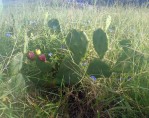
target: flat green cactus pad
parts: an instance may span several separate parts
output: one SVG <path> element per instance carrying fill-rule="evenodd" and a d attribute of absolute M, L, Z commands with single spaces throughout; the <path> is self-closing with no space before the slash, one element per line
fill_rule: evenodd
<path fill-rule="evenodd" d="M 88 43 L 86 35 L 81 31 L 78 31 L 74 29 L 70 31 L 66 38 L 66 43 L 69 49 L 73 54 L 73 58 L 76 64 L 77 62 L 77 65 L 80 61 L 82 57 L 84 57 L 87 50 Z"/>
<path fill-rule="evenodd" d="M 23 53 L 20 52 L 16 54 L 13 58 L 10 64 L 9 70 L 11 75 L 15 75 L 19 73 L 22 68 L 23 58 Z"/>
<path fill-rule="evenodd" d="M 48 21 L 48 26 L 51 30 L 52 33 L 56 32 L 54 33 L 60 33 L 61 31 L 59 21 L 56 19 L 52 19 Z"/>
<path fill-rule="evenodd" d="M 98 58 L 95 58 L 89 65 L 87 70 L 87 74 L 91 76 L 96 76 L 94 77 L 98 78 L 103 76 L 108 77 L 111 75 L 110 68 L 106 63 L 102 61 Z"/>
<path fill-rule="evenodd" d="M 74 63 L 73 63 L 71 58 L 68 57 L 66 58 L 65 59 L 60 67 L 60 68 L 56 77 L 57 84 L 61 84 L 61 82 L 62 82 L 67 85 L 71 85 L 76 84 L 81 80 L 81 71 L 79 67 Z"/>
<path fill-rule="evenodd" d="M 103 30 L 99 28 L 99 30 L 98 28 L 95 32 L 94 30 L 93 37 L 93 43 L 95 51 L 96 51 L 100 58 L 104 58 L 103 57 L 108 49 L 108 40 L 106 34 Z"/>

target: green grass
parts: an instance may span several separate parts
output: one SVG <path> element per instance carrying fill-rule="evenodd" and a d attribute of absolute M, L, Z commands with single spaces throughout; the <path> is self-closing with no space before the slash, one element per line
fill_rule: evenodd
<path fill-rule="evenodd" d="M 148 81 L 149 71 L 148 61 L 149 57 L 148 53 L 149 21 L 149 15 L 147 15 L 149 9 L 133 7 L 123 8 L 119 6 L 111 7 L 101 7 L 97 9 L 93 7 L 82 9 L 72 7 L 68 8 L 64 6 L 55 7 L 57 6 L 45 7 L 40 4 L 34 6 L 25 4 L 21 6 L 10 8 L 11 10 L 4 11 L 0 20 L 0 43 L 0 51 L 1 49 L 0 58 L 0 118 L 67 118 L 69 114 L 76 114 L 78 118 L 83 116 L 83 114 L 87 115 L 91 117 L 90 113 L 95 113 L 95 118 L 132 118 L 149 117 L 149 100 L 148 102 L 149 94 L 149 79 Z M 131 39 L 132 43 L 132 49 L 144 55 L 143 64 L 137 73 L 132 71 L 129 73 L 120 73 L 123 78 L 130 74 L 132 75 L 132 79 L 128 81 L 127 79 L 118 80 L 116 76 L 120 76 L 115 73 L 109 78 L 101 78 L 94 82 L 87 77 L 81 82 L 82 87 L 77 87 L 51 88 L 48 92 L 42 88 L 36 88 L 33 83 L 28 80 L 34 70 L 30 71 L 30 75 L 27 76 L 25 80 L 18 81 L 21 78 L 14 79 L 9 74 L 9 65 L 11 62 L 14 53 L 19 51 L 26 53 L 29 39 L 26 34 L 29 29 L 33 27 L 26 25 L 30 21 L 34 21 L 37 23 L 33 37 L 33 39 L 40 36 L 46 36 L 47 26 L 47 21 L 53 18 L 57 18 L 59 20 L 63 35 L 65 37 L 69 30 L 73 28 L 84 31 L 87 35 L 90 43 L 89 52 L 86 58 L 89 59 L 97 56 L 91 44 L 92 32 L 98 28 L 105 30 L 106 24 L 106 18 L 110 15 L 112 20 L 109 28 L 106 32 L 109 40 L 109 49 L 104 59 L 108 63 L 113 66 L 118 58 L 122 50 L 118 44 L 120 40 L 127 39 Z M 13 37 L 9 38 L 4 35 L 9 31 L 11 26 L 15 34 Z M 80 91 L 82 95 L 80 98 Z M 9 44 L 14 44 L 10 46 Z"/>

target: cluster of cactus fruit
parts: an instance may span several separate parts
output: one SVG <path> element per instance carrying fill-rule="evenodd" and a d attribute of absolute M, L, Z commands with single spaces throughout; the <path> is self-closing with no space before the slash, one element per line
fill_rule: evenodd
<path fill-rule="evenodd" d="M 27 54 L 28 59 L 30 59 L 30 65 L 34 59 L 36 63 L 36 67 L 38 67 L 40 71 L 40 74 L 35 74 L 38 76 L 39 80 L 34 79 L 33 81 L 43 86 L 50 86 L 54 84 L 56 85 L 60 85 L 63 83 L 67 85 L 72 85 L 76 84 L 86 75 L 89 77 L 99 78 L 102 77 L 110 77 L 112 73 L 112 72 L 116 71 L 114 69 L 112 70 L 110 66 L 104 61 L 104 57 L 108 48 L 108 41 L 106 33 L 103 30 L 99 28 L 93 32 L 92 44 L 93 44 L 94 49 L 98 56 L 95 58 L 91 59 L 88 65 L 87 70 L 84 70 L 80 65 L 81 61 L 85 56 L 88 50 L 88 46 L 89 42 L 87 37 L 85 33 L 81 31 L 79 31 L 75 29 L 70 30 L 70 31 L 64 40 L 66 49 L 65 51 L 62 51 L 63 49 L 54 48 L 55 52 L 53 53 L 46 53 L 49 51 L 48 48 L 46 50 L 40 49 L 42 47 L 38 46 L 38 48 L 34 51 L 29 51 Z M 53 19 L 48 22 L 48 25 L 52 33 L 60 34 L 61 32 L 59 23 L 57 19 Z M 14 60 L 15 61 L 11 64 L 12 66 L 11 72 L 16 73 L 14 74 L 20 75 L 20 71 L 22 67 L 22 61 L 17 64 L 18 66 L 17 68 L 12 64 L 17 62 Z M 125 45 L 125 40 L 120 42 L 120 44 L 122 47 L 124 51 L 128 50 Z M 62 44 L 58 42 L 60 41 L 55 40 L 55 43 Z M 22 53 L 21 55 L 21 61 L 23 58 Z M 119 63 L 122 60 L 118 60 Z"/>

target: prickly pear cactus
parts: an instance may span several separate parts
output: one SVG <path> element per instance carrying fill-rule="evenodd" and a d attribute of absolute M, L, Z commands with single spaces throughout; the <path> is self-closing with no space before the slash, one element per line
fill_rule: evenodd
<path fill-rule="evenodd" d="M 119 43 L 119 44 L 122 48 L 123 50 L 128 51 L 128 50 L 131 46 L 132 45 L 130 40 L 121 40 Z"/>
<path fill-rule="evenodd" d="M 105 77 L 109 77 L 111 75 L 110 68 L 108 65 L 109 64 L 107 64 L 99 59 L 100 58 L 95 58 L 89 65 L 87 72 L 88 74 L 97 77 L 95 78 L 99 78 L 103 76 Z"/>
<path fill-rule="evenodd" d="M 81 76 L 83 75 L 80 68 L 78 67 L 80 66 L 78 66 L 82 58 L 84 57 L 87 50 L 88 43 L 86 35 L 83 32 L 79 31 L 78 31 L 74 29 L 73 30 L 72 29 L 68 35 L 67 34 L 66 40 L 66 44 L 71 52 L 72 54 L 72 56 L 66 56 L 66 57 L 62 63 L 59 70 L 56 79 L 57 77 L 57 82 L 59 83 L 64 82 L 64 84 L 70 85 L 75 84 L 80 81 L 82 77 Z"/>
<path fill-rule="evenodd" d="M 45 42 L 42 42 L 46 40 L 45 39 L 40 42 L 35 41 L 35 45 L 33 49 L 32 45 L 33 46 L 30 42 L 29 48 L 30 46 L 31 48 L 30 50 L 34 49 L 34 51 L 37 47 L 37 45 L 41 45 L 38 47 L 40 48 L 42 53 L 36 56 L 34 60 L 36 60 L 35 67 L 37 67 L 37 71 L 40 71 L 39 75 L 36 78 L 35 82 L 39 83 L 39 85 L 45 84 L 43 86 L 47 84 L 47 86 L 54 83 L 54 84 L 61 85 L 61 83 L 63 83 L 67 85 L 73 85 L 78 83 L 83 77 L 85 72 L 84 73 L 84 69 L 80 64 L 81 60 L 84 59 L 86 52 L 87 54 L 88 42 L 87 37 L 84 32 L 76 30 L 77 29 L 72 29 L 68 34 L 65 39 L 65 47 L 66 45 L 65 54 L 63 54 L 65 55 L 56 53 L 60 48 L 62 52 L 61 45 L 64 42 L 60 42 L 58 46 L 57 45 L 58 48 L 53 47 L 53 44 L 57 44 L 57 40 L 53 40 L 55 42 L 54 43 L 50 42 L 49 43 Z M 93 34 L 93 46 L 99 57 L 92 60 L 88 67 L 87 72 L 88 75 L 93 75 L 98 78 L 99 77 L 103 76 L 108 77 L 111 75 L 110 67 L 102 60 L 105 58 L 103 58 L 105 54 L 108 49 L 108 42 L 106 34 L 102 29 L 97 29 Z M 57 32 L 58 33 L 60 32 L 60 28 L 59 23 L 57 19 L 53 19 L 48 22 L 48 25 L 50 29 L 53 33 Z M 53 52 L 53 56 L 48 57 L 49 52 Z M 32 59 L 30 63 L 33 63 Z M 41 44 L 42 45 L 44 46 L 42 48 Z M 48 40 L 48 41 L 52 41 L 52 40 Z M 55 53 L 55 49 L 57 50 Z M 32 55 L 29 56 L 32 57 Z M 38 78 L 39 80 L 36 79 Z"/>
<path fill-rule="evenodd" d="M 130 56 L 131 56 L 129 48 L 131 47 L 131 41 L 129 40 L 121 40 L 119 43 L 119 44 L 122 48 L 122 50 L 119 55 L 118 57 L 119 57 L 116 62 L 113 68 L 113 71 L 120 73 L 127 73 L 125 72 L 129 73 L 130 71 L 131 69 L 132 71 L 132 64 L 133 60 L 132 62 Z M 133 54 L 132 50 L 131 53 Z"/>
<path fill-rule="evenodd" d="M 65 58 L 61 66 L 60 67 L 57 77 L 57 81 L 58 79 L 61 83 L 62 81 L 66 84 L 74 84 L 78 82 L 79 82 L 82 77 L 83 73 L 82 70 L 78 65 L 83 57 L 84 57 L 87 50 L 87 48 L 88 42 L 86 36 L 82 33 L 84 32 L 80 32 L 74 29 L 73 28 L 66 38 L 66 43 L 69 49 L 72 53 L 72 59 L 69 57 Z M 103 61 L 102 60 L 108 48 L 108 42 L 106 34 L 102 29 L 98 29 L 94 32 L 93 37 L 93 43 L 95 50 L 99 56 L 101 58 L 96 58 L 92 60 L 88 67 L 87 72 L 88 75 L 92 75 L 98 78 L 103 76 L 108 77 L 111 75 L 110 67 Z M 71 60 L 73 59 L 74 61 Z M 60 79 L 61 78 L 63 79 Z"/>
<path fill-rule="evenodd" d="M 118 57 L 119 57 L 116 62 L 112 70 L 115 72 L 120 73 L 127 73 L 131 74 L 130 73 L 139 71 L 141 69 L 141 65 L 143 64 L 144 59 L 144 55 L 132 49 L 131 47 L 132 43 L 131 45 L 131 40 L 125 39 L 127 40 L 121 40 L 119 43 L 119 44 L 122 48 L 122 51 L 120 53 Z"/>
<path fill-rule="evenodd" d="M 60 33 L 61 31 L 59 23 L 60 22 L 56 19 L 52 19 L 48 21 L 48 26 L 50 29 L 52 33 Z"/>
<path fill-rule="evenodd" d="M 80 60 L 81 62 L 82 57 L 84 57 L 86 53 L 87 49 L 88 42 L 87 39 L 86 35 L 81 31 L 78 31 L 74 29 L 73 30 L 72 29 L 68 35 L 67 35 L 66 39 L 66 43 L 69 49 L 72 53 L 72 57 L 73 57 L 75 63 L 79 64 Z"/>
<path fill-rule="evenodd" d="M 21 73 L 19 73 L 15 75 L 10 77 L 9 84 L 10 89 L 11 89 L 15 90 L 13 91 L 13 95 L 17 96 L 18 97 L 23 97 L 24 95 L 24 93 L 26 89 L 25 87 L 26 87 L 25 79 Z"/>
<path fill-rule="evenodd" d="M 103 60 L 102 62 L 102 58 L 103 58 L 105 54 L 108 49 L 108 42 L 106 34 L 102 29 L 96 29 L 98 30 L 94 31 L 93 36 L 93 42 L 94 48 L 97 53 L 99 57 L 100 58 L 96 58 L 91 61 L 89 65 L 87 70 L 87 74 L 91 76 L 95 76 L 96 78 L 103 77 L 101 76 L 109 77 L 111 74 L 110 68 L 108 64 L 106 64 Z"/>
<path fill-rule="evenodd" d="M 20 71 L 22 68 L 23 58 L 23 54 L 24 53 L 20 52 L 16 54 L 13 58 L 10 64 L 9 71 L 11 76 L 12 75 L 17 75 Z"/>
<path fill-rule="evenodd" d="M 19 96 L 20 98 L 23 94 L 22 92 L 25 88 L 25 79 L 22 74 L 21 71 L 23 64 L 23 54 L 24 53 L 20 52 L 16 54 L 15 54 L 10 63 L 9 68 L 10 77 L 8 78 L 10 78 L 9 83 L 9 87 L 12 89 L 14 89 L 14 93 L 12 94 Z"/>
<path fill-rule="evenodd" d="M 36 63 L 39 69 L 43 72 L 50 72 L 52 68 L 52 67 L 49 61 L 46 60 L 46 56 L 47 58 L 48 56 L 44 54 L 42 54 L 37 57 L 36 58 Z"/>
<path fill-rule="evenodd" d="M 59 86 L 62 82 L 63 83 L 66 85 L 70 85 L 77 84 L 81 79 L 81 74 L 82 76 L 81 71 L 81 70 L 77 64 L 76 66 L 76 62 L 75 64 L 70 57 L 67 57 L 67 59 L 66 57 L 60 67 L 60 68 L 56 77 L 56 81 Z"/>
<path fill-rule="evenodd" d="M 95 31 L 94 30 L 93 37 L 93 42 L 94 48 L 97 53 L 101 59 L 102 59 L 108 49 L 108 41 L 106 33 L 101 29 L 100 28 L 98 29 Z"/>

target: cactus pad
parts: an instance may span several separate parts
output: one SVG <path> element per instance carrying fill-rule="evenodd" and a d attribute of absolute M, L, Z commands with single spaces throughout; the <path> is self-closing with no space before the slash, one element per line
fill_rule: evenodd
<path fill-rule="evenodd" d="M 93 36 L 93 42 L 94 48 L 97 53 L 101 59 L 102 59 L 108 49 L 108 40 L 105 32 L 101 29 L 96 29 L 98 30 L 94 31 Z"/>
<path fill-rule="evenodd" d="M 53 34 L 55 32 L 56 33 L 60 33 L 61 31 L 59 23 L 60 22 L 56 19 L 52 19 L 48 21 L 48 26 Z"/>
<path fill-rule="evenodd" d="M 75 62 L 76 63 L 78 64 L 80 62 L 82 57 L 84 57 L 87 50 L 87 47 L 88 43 L 86 35 L 82 32 L 80 31 L 78 31 L 74 29 L 70 31 L 66 38 L 66 43 L 70 51 L 72 52 L 73 56 L 72 56 Z"/>
<path fill-rule="evenodd" d="M 98 58 L 95 58 L 89 65 L 87 70 L 87 74 L 93 76 L 95 76 L 97 78 L 104 76 L 105 77 L 109 77 L 111 75 L 110 68 L 106 63 L 102 61 Z"/>

